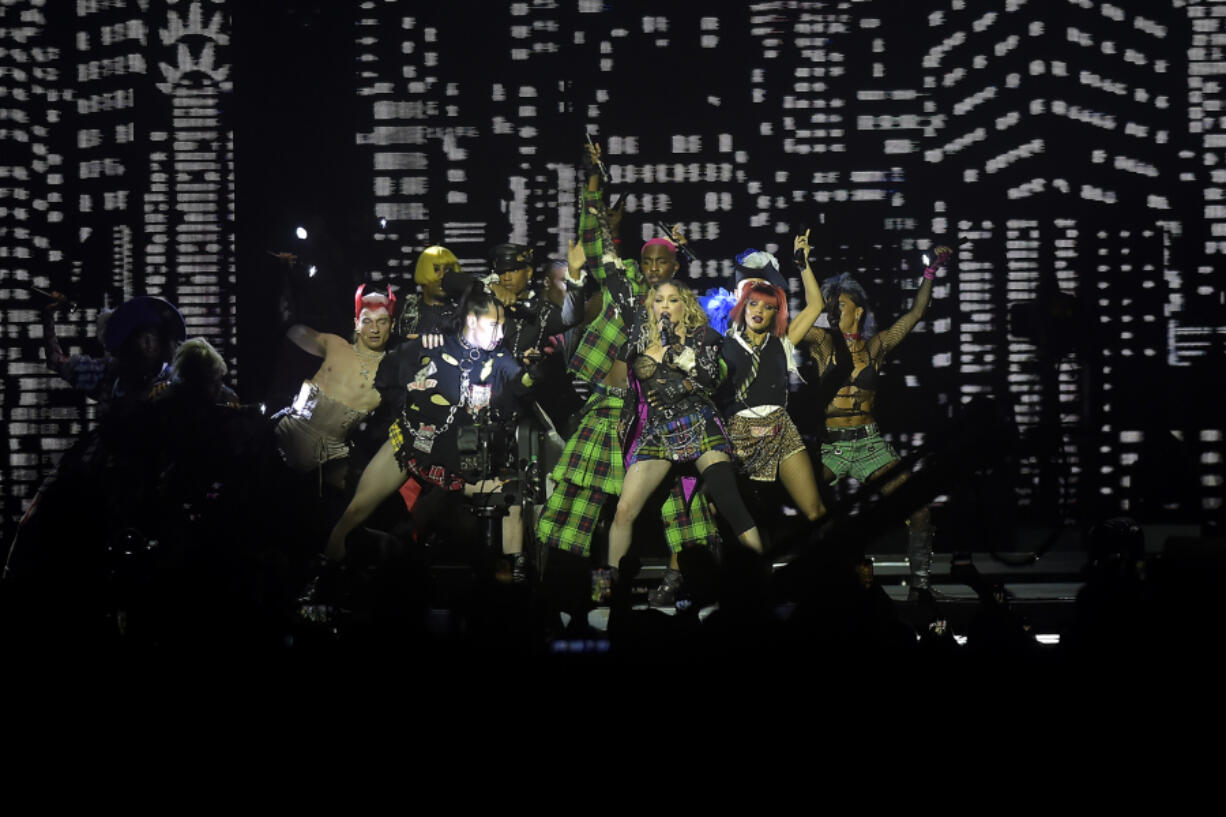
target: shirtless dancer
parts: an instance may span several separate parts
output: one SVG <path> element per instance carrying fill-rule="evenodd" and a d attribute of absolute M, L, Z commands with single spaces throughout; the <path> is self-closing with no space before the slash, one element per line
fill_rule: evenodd
<path fill-rule="evenodd" d="M 291 406 L 278 413 L 276 431 L 278 447 L 288 466 L 297 473 L 304 474 L 320 468 L 321 479 L 342 489 L 349 446 L 345 439 L 354 426 L 379 405 L 381 396 L 373 387 L 376 372 L 383 357 L 390 334 L 396 298 L 388 287 L 386 294 L 366 293 L 364 284 L 355 293 L 355 338 L 352 342 L 337 335 L 318 332 L 299 323 L 289 328 L 286 336 L 304 351 L 323 358 L 323 363 L 312 378 L 304 382 Z"/>

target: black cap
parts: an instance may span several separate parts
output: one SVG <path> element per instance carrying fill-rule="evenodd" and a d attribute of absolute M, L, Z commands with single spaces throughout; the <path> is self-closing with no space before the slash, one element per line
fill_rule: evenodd
<path fill-rule="evenodd" d="M 788 289 L 787 281 L 777 266 L 777 262 L 771 254 L 752 249 L 748 249 L 738 255 L 734 263 L 734 267 L 737 284 L 746 279 L 763 279 L 775 286 L 780 288 L 786 293 Z"/>
<path fill-rule="evenodd" d="M 183 341 L 186 336 L 186 327 L 183 318 L 175 306 L 165 299 L 157 296 L 137 296 L 119 306 L 113 313 L 107 323 L 105 332 L 104 345 L 111 354 L 118 354 L 127 339 L 136 332 L 148 328 L 157 328 L 164 332 L 173 340 Z"/>
<path fill-rule="evenodd" d="M 495 246 L 489 253 L 488 257 L 491 270 L 496 273 L 533 266 L 533 249 L 521 244 L 504 243 Z"/>

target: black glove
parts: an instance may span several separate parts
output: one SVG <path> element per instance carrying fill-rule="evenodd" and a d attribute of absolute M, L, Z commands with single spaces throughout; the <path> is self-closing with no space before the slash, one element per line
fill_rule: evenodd
<path fill-rule="evenodd" d="M 524 372 L 532 381 L 534 385 L 539 384 L 546 375 L 545 368 L 545 355 L 537 350 L 532 349 L 526 352 L 521 363 L 524 368 Z"/>

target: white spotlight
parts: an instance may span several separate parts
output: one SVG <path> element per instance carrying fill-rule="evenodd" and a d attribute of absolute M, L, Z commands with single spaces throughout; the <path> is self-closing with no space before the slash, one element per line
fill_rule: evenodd
<path fill-rule="evenodd" d="M 923 254 L 922 257 L 923 262 L 925 266 L 926 267 L 930 266 L 929 256 L 928 258 L 927 254 Z"/>
<path fill-rule="evenodd" d="M 311 265 L 308 270 L 308 277 L 314 277 L 317 272 L 317 266 Z"/>
<path fill-rule="evenodd" d="M 297 238 L 301 240 L 305 240 L 308 236 L 308 231 L 304 228 L 306 227 L 298 226 L 295 231 Z"/>
<path fill-rule="evenodd" d="M 388 223 L 386 217 L 379 218 L 379 225 L 381 229 L 386 229 Z"/>

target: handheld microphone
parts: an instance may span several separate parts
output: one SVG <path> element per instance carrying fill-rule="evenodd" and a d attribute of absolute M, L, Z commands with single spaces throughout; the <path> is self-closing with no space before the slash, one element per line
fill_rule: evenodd
<path fill-rule="evenodd" d="M 797 248 L 794 252 L 794 262 L 798 269 L 803 270 L 807 264 L 808 256 L 808 251 L 804 248 Z"/>
<path fill-rule="evenodd" d="M 660 326 L 660 339 L 662 347 L 669 347 L 672 333 L 672 321 L 666 313 L 661 317 Z"/>

